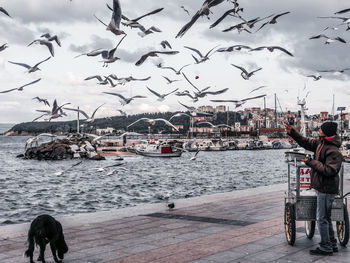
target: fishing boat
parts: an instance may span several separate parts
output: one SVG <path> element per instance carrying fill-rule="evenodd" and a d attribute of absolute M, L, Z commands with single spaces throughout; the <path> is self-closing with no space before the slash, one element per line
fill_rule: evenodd
<path fill-rule="evenodd" d="M 167 142 L 163 142 L 155 140 L 146 140 L 148 141 L 143 141 L 138 145 L 135 146 L 135 152 L 140 155 L 150 157 L 168 157 L 166 158 L 173 157 L 179 157 L 181 156 L 183 151 L 171 145 Z"/>

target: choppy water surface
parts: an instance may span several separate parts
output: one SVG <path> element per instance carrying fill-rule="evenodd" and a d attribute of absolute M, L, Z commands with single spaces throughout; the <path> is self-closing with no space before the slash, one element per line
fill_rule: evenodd
<path fill-rule="evenodd" d="M 137 156 L 125 157 L 121 167 L 110 168 L 106 171 L 100 172 L 98 168 L 118 163 L 113 156 L 104 161 L 93 161 L 85 160 L 79 165 L 59 176 L 54 174 L 78 162 L 77 160 L 49 161 L 23 160 L 15 157 L 18 153 L 23 153 L 25 142 L 29 137 L 8 137 L 0 136 L 0 158 L 1 162 L 0 183 L 0 225 L 30 221 L 36 216 L 43 213 L 48 213 L 52 215 L 61 215 L 108 210 L 137 205 L 141 203 L 161 202 L 158 197 L 170 193 L 173 199 L 204 195 L 279 183 L 286 182 L 286 164 L 284 160 L 284 150 L 246 151 L 200 152 L 195 161 L 190 161 L 191 154 L 185 153 L 179 158 L 162 159 Z M 120 171 L 112 175 L 106 175 L 112 168 Z"/>

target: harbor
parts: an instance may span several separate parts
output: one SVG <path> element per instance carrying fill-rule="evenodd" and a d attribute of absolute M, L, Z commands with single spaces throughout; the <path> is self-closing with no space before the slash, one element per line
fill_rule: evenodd
<path fill-rule="evenodd" d="M 241 262 L 239 263 L 268 262 L 328 262 L 328 258 L 309 255 L 308 250 L 317 247 L 320 238 L 317 231 L 312 240 L 308 239 L 305 234 L 305 227 L 303 222 L 297 222 L 295 246 L 288 245 L 285 235 L 283 221 L 285 192 L 287 188 L 287 184 L 276 184 L 255 188 L 215 194 L 176 200 L 174 210 L 169 210 L 164 202 L 155 204 L 143 204 L 135 207 L 101 212 L 57 217 L 63 225 L 66 238 L 70 249 L 63 262 L 68 263 L 78 262 L 133 263 L 151 262 L 158 263 L 179 262 L 208 263 Z M 0 226 L 0 262 L 5 263 L 15 263 L 28 262 L 22 257 L 29 223 L 16 225 Z M 350 259 L 350 251 L 348 247 L 339 247 L 339 252 L 334 254 L 331 258 L 332 262 L 347 263 Z M 344 191 L 350 191 L 350 180 L 344 180 Z M 48 253 L 48 260 L 53 260 Z"/>

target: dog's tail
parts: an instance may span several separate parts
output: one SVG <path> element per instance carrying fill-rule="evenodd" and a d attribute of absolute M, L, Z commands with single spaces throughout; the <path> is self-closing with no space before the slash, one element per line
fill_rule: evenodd
<path fill-rule="evenodd" d="M 34 247 L 35 242 L 34 241 L 34 235 L 32 233 L 28 233 L 28 248 L 25 252 L 24 255 L 27 257 L 33 257 Z"/>

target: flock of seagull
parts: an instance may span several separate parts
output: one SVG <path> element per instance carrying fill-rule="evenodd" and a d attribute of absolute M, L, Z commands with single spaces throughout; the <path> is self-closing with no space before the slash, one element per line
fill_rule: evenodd
<path fill-rule="evenodd" d="M 176 88 L 169 92 L 157 91 L 146 86 L 147 90 L 160 101 L 164 101 L 170 95 L 190 98 L 194 103 L 207 96 L 217 96 L 227 92 L 228 88 L 212 90 L 211 86 L 203 87 L 197 87 L 186 75 L 184 71 L 189 66 L 208 62 L 213 54 L 242 51 L 253 52 L 266 50 L 270 52 L 279 51 L 290 57 L 295 57 L 289 50 L 279 46 L 266 46 L 250 47 L 246 45 L 235 45 L 227 47 L 216 46 L 205 52 L 189 46 L 183 46 L 192 53 L 193 64 L 186 64 L 179 68 L 165 66 L 161 63 L 157 64 L 157 68 L 173 72 L 179 78 L 173 79 L 167 76 L 163 76 L 168 85 L 180 81 L 186 81 L 191 89 L 180 91 Z M 243 17 L 243 9 L 237 0 L 205 0 L 196 13 L 192 15 L 184 5 L 180 7 L 191 19 L 179 31 L 175 37 L 181 38 L 194 27 L 199 18 L 204 17 L 211 18 L 212 8 L 226 2 L 233 6 L 208 27 L 211 29 L 216 27 L 229 16 L 239 20 L 239 22 L 221 31 L 230 32 L 235 30 L 239 33 L 245 32 L 249 34 L 258 32 L 268 26 L 276 24 L 278 20 L 289 14 L 289 11 L 264 17 L 258 17 L 248 20 Z M 143 18 L 161 13 L 165 8 L 159 8 L 135 18 L 129 18 L 122 12 L 121 0 L 113 0 L 113 6 L 107 4 L 107 8 L 111 11 L 111 22 L 106 23 L 95 15 L 92 15 L 112 34 L 121 38 L 116 46 L 111 49 L 97 49 L 75 56 L 75 58 L 83 56 L 102 58 L 103 68 L 123 58 L 115 56 L 116 52 L 127 36 L 126 28 L 136 29 L 139 36 L 143 38 L 151 34 L 158 34 L 163 31 L 155 26 L 147 27 L 141 24 Z M 92 123 L 95 119 L 96 112 L 106 104 L 104 103 L 96 108 L 91 115 L 80 109 L 68 107 L 69 102 L 59 105 L 56 99 L 52 102 L 52 107 L 47 99 L 36 96 L 35 100 L 50 108 L 46 110 L 37 110 L 41 115 L 35 118 L 33 122 L 46 117 L 46 122 L 66 115 L 65 111 L 72 111 L 82 113 L 87 123 Z M 61 42 L 58 36 L 45 33 L 27 45 L 37 44 L 46 47 L 50 56 L 32 66 L 22 62 L 7 61 L 8 63 L 25 68 L 27 73 L 32 73 L 42 69 L 38 67 L 55 56 L 55 46 L 61 47 Z M 115 87 L 134 81 L 147 81 L 152 77 L 135 78 L 131 75 L 127 77 L 119 77 L 113 73 L 107 76 L 95 75 L 86 77 L 84 81 L 97 80 L 97 85 L 107 85 Z M 180 51 L 173 50 L 171 43 L 166 39 L 158 42 L 162 50 L 155 48 L 143 55 L 135 62 L 135 66 L 142 66 L 146 60 L 161 56 L 173 56 L 178 55 Z M 152 125 L 157 121 L 162 121 L 173 129 L 178 130 L 170 121 L 175 117 L 183 115 L 193 116 L 199 114 L 207 114 L 198 110 L 193 106 L 189 106 L 177 101 L 191 114 L 181 113 L 176 114 L 169 120 L 143 118 L 129 125 L 129 127 L 140 121 L 145 121 Z M 147 96 L 137 95 L 128 97 L 116 92 L 105 91 L 101 93 L 119 98 L 122 106 L 129 104 L 138 99 L 145 99 Z M 242 65 L 230 64 L 239 71 L 241 76 L 244 80 L 250 80 L 259 71 L 264 68 L 249 69 Z M 218 102 L 233 103 L 236 108 L 241 106 L 247 101 L 264 97 L 267 95 L 259 95 L 240 99 L 211 99 L 212 102 Z M 335 37 L 330 37 L 325 34 L 320 34 L 309 37 L 313 39 L 325 38 L 325 45 L 337 41 L 345 44 L 346 40 L 339 36 Z M 338 26 L 347 25 L 346 30 L 350 30 L 350 17 L 328 16 L 319 19 L 333 19 L 342 21 Z M 36 84 L 42 79 L 40 78 L 15 88 L 0 91 L 0 94 L 15 91 L 22 91 L 25 87 Z M 343 73 L 350 68 L 336 69 L 318 70 L 319 73 Z M 4 15 L 11 19 L 12 17 L 6 9 L 0 6 L 0 16 Z M 317 81 L 323 77 L 319 74 L 312 74 L 305 76 Z M 336 12 L 335 16 L 350 12 L 350 8 Z M 0 45 L 0 52 L 4 51 L 10 46 L 6 43 Z M 260 86 L 251 90 L 249 94 L 265 88 L 267 86 Z M 329 26 L 323 30 L 338 30 L 338 27 Z M 118 109 L 122 116 L 127 116 L 124 110 Z M 213 124 L 205 123 L 213 126 Z"/>

